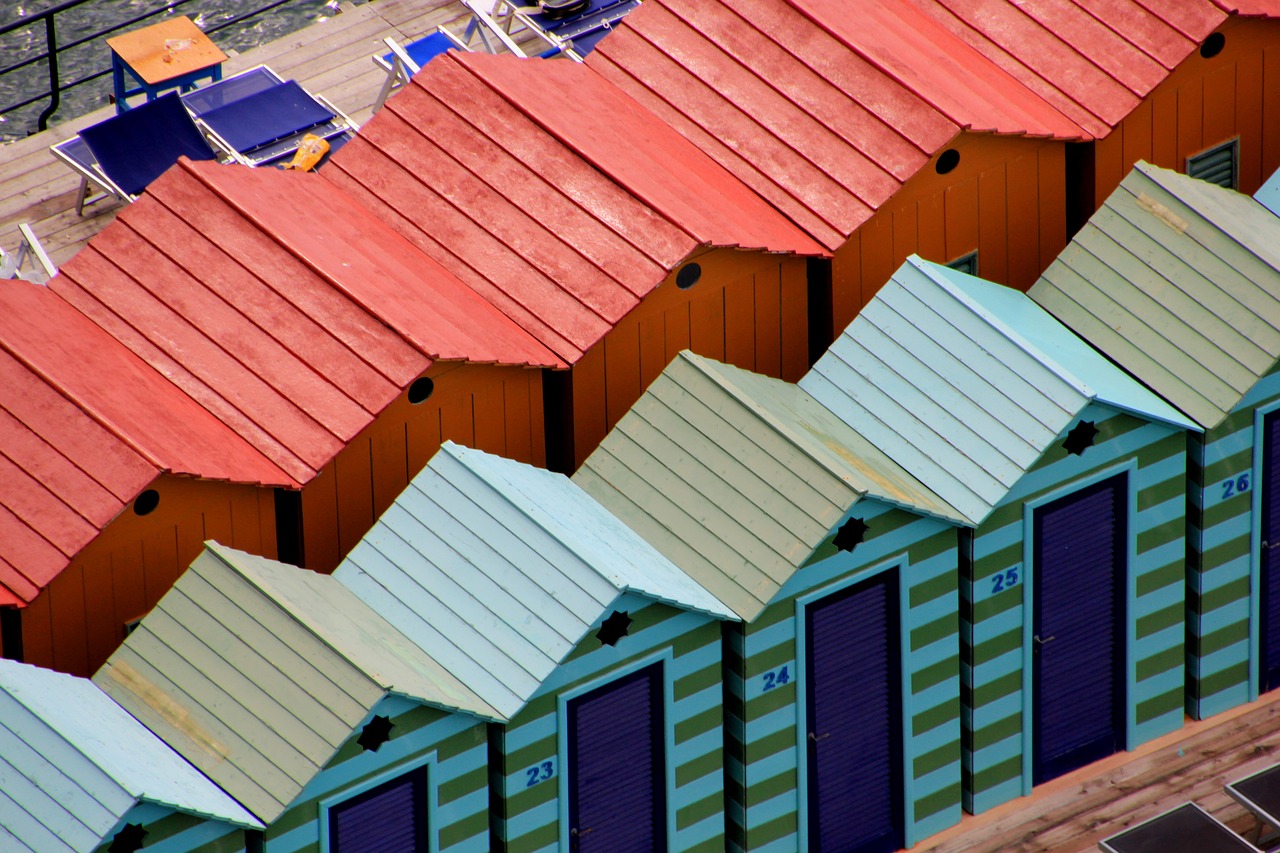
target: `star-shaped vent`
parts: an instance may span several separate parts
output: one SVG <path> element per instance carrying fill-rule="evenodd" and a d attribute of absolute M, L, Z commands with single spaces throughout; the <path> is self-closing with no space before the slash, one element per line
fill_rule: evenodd
<path fill-rule="evenodd" d="M 832 542 L 839 551 L 851 552 L 859 544 L 863 542 L 869 527 L 862 519 L 850 518 L 840 527 Z"/>
<path fill-rule="evenodd" d="M 125 825 L 115 836 L 109 848 L 107 853 L 132 853 L 142 848 L 144 839 L 147 833 L 141 824 L 130 823 Z"/>
<path fill-rule="evenodd" d="M 390 733 L 394 725 L 387 716 L 375 715 L 364 727 L 357 743 L 366 751 L 377 751 L 381 745 L 389 740 Z"/>
<path fill-rule="evenodd" d="M 1063 443 L 1064 448 L 1070 455 L 1081 455 L 1087 448 L 1092 446 L 1099 431 L 1093 422 L 1081 421 L 1070 431 Z"/>
<path fill-rule="evenodd" d="M 633 621 L 625 611 L 614 611 L 604 621 L 596 636 L 603 644 L 613 646 L 623 637 L 628 635 L 630 625 Z"/>

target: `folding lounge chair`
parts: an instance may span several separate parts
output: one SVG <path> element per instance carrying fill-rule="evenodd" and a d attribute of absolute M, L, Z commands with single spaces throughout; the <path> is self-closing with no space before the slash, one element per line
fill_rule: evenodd
<path fill-rule="evenodd" d="M 20 279 L 43 285 L 57 274 L 57 270 L 28 224 L 22 223 L 18 226 L 21 238 L 16 252 L 6 253 L 0 250 L 0 279 Z M 29 271 L 23 274 L 24 265 L 29 265 Z"/>
<path fill-rule="evenodd" d="M 471 50 L 465 42 L 443 27 L 438 27 L 436 31 L 402 46 L 389 36 L 383 40 L 391 51 L 387 54 L 372 57 L 374 64 L 386 71 L 387 76 L 373 106 L 373 111 L 377 113 L 391 93 L 400 89 L 409 82 L 410 78 L 432 59 L 452 48 L 467 52 Z"/>
<path fill-rule="evenodd" d="M 509 31 L 515 21 L 507 20 L 500 24 L 494 16 L 500 12 L 509 17 L 510 4 L 503 0 L 459 0 L 465 9 L 471 12 L 471 17 L 466 27 L 462 40 L 469 47 L 477 34 L 486 53 L 497 54 L 499 45 L 516 56 L 525 57 L 532 55 L 517 43 Z M 549 57 L 563 52 L 566 46 L 562 42 L 539 31 L 534 31 L 542 50 L 534 55 Z"/>
<path fill-rule="evenodd" d="M 557 17 L 538 11 L 538 7 L 517 5 L 511 0 L 500 0 L 491 19 L 510 37 L 521 32 L 515 28 L 516 23 L 530 31 L 549 47 L 538 55 L 546 57 L 561 53 L 579 63 L 615 25 L 640 4 L 640 0 L 591 0 L 587 7 L 577 14 L 564 17 Z"/>
<path fill-rule="evenodd" d="M 1254 843 L 1260 846 L 1269 845 L 1280 838 L 1280 763 L 1243 779 L 1224 786 L 1225 792 L 1252 813 L 1256 820 Z M 1271 827 L 1271 831 L 1264 840 L 1264 830 Z"/>
<path fill-rule="evenodd" d="M 309 93 L 294 81 L 286 81 L 249 94 L 199 114 L 197 119 L 215 145 L 224 150 L 232 160 L 251 166 L 266 164 L 293 154 L 308 133 L 330 140 L 335 147 L 355 133 L 357 126 L 329 102 Z"/>
<path fill-rule="evenodd" d="M 240 99 L 283 83 L 283 79 L 267 65 L 259 65 L 182 95 L 182 100 L 188 111 L 197 119 L 206 113 Z"/>
<path fill-rule="evenodd" d="M 79 135 L 51 147 L 53 154 L 77 172 L 81 179 L 76 208 L 79 215 L 87 202 L 113 196 L 124 202 L 131 202 L 152 182 L 184 155 L 196 161 L 215 159 L 216 153 L 194 122 L 176 93 L 168 94 L 82 130 Z M 91 184 L 103 191 L 91 199 L 86 198 Z"/>
<path fill-rule="evenodd" d="M 1187 803 L 1099 842 L 1100 849 L 1109 853 L 1260 853 L 1257 847 L 1249 843 L 1195 804 Z"/>

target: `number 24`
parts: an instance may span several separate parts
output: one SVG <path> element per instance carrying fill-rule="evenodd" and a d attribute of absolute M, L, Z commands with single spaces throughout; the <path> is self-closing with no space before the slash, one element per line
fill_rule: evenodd
<path fill-rule="evenodd" d="M 992 595 L 1001 592 L 1017 584 L 1019 580 L 1018 567 L 1013 567 L 1002 573 L 996 574 L 992 579 L 993 582 Z"/>

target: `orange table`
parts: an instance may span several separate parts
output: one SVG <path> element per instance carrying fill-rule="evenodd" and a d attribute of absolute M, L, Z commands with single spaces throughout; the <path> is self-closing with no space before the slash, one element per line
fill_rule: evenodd
<path fill-rule="evenodd" d="M 178 88 L 188 92 L 200 80 L 220 81 L 222 74 L 221 63 L 228 58 L 187 16 L 180 16 L 106 40 L 112 52 L 112 68 L 117 114 L 129 109 L 127 97 L 145 92 L 148 101 L 154 100 L 162 90 Z M 126 75 L 137 81 L 141 86 L 129 89 Z"/>

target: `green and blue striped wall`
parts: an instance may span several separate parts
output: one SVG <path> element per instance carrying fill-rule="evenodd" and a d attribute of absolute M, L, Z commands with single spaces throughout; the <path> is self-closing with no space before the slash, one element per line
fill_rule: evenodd
<path fill-rule="evenodd" d="M 147 853 L 243 853 L 246 849 L 245 830 L 222 822 L 211 821 L 152 803 L 141 803 L 129 812 L 117 829 L 105 837 L 102 843 L 96 848 L 95 853 L 110 853 L 116 833 L 127 824 L 140 824 L 145 831 L 143 850 Z"/>
<path fill-rule="evenodd" d="M 725 664 L 728 788 L 728 849 L 736 851 L 792 851 L 806 849 L 805 690 L 803 617 L 806 605 L 882 571 L 899 573 L 902 660 L 903 792 L 907 847 L 959 821 L 961 814 L 961 745 L 956 526 L 863 497 L 843 519 L 858 517 L 869 525 L 864 540 L 849 552 L 838 551 L 832 542 L 837 526 L 762 613 L 744 626 L 726 625 Z M 777 676 L 785 666 L 792 675 L 785 683 Z"/>
<path fill-rule="evenodd" d="M 610 609 L 627 613 L 632 620 L 627 634 L 611 647 L 596 639 L 597 624 L 506 726 L 495 724 L 494 751 L 496 830 L 508 853 L 569 850 L 564 702 L 649 664 L 662 661 L 665 687 L 664 716 L 668 850 L 673 851 L 723 851 L 724 845 L 721 622 L 708 616 L 659 603 L 641 595 L 625 594 Z"/>
<path fill-rule="evenodd" d="M 1031 791 L 1031 621 L 1034 566 L 1030 566 L 1032 508 L 1118 473 L 1127 473 L 1129 494 L 1128 567 L 1126 610 L 1126 748 L 1131 748 L 1181 726 L 1183 719 L 1186 572 L 1187 438 L 1183 430 L 1123 413 L 1105 404 L 1093 403 L 1083 409 L 1077 420 L 1093 421 L 1098 431 L 1094 444 L 1079 455 L 1069 454 L 1058 440 L 1042 455 L 974 533 L 971 576 L 960 578 L 963 648 L 964 806 L 976 814 Z M 994 594 L 995 577 L 1018 568 L 1018 583 Z"/>
<path fill-rule="evenodd" d="M 1259 697 L 1258 611 L 1260 595 L 1261 512 L 1263 465 L 1262 417 L 1280 406 L 1280 374 L 1274 370 L 1258 382 L 1223 421 L 1207 430 L 1201 442 L 1193 436 L 1188 488 L 1191 504 L 1187 585 L 1187 713 L 1200 720 Z"/>
<path fill-rule="evenodd" d="M 369 714 L 388 717 L 392 724 L 389 739 L 375 751 L 366 751 L 357 741 L 364 726 L 358 727 L 325 767 L 310 781 L 292 804 L 265 832 L 266 849 L 273 853 L 328 853 L 328 809 L 375 786 L 426 765 L 429 792 L 427 822 L 430 853 L 482 853 L 489 850 L 488 754 L 485 722 L 469 715 L 446 712 L 398 696 L 387 696 Z"/>

